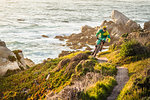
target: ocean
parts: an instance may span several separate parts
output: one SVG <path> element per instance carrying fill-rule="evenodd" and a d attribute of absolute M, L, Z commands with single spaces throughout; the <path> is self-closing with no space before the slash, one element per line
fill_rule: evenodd
<path fill-rule="evenodd" d="M 39 63 L 48 58 L 56 58 L 62 50 L 72 50 L 68 47 L 64 46 L 61 46 L 65 44 L 65 41 L 60 41 L 54 37 L 58 35 L 69 35 L 73 33 L 79 33 L 81 30 L 81 26 L 88 25 L 93 27 L 98 26 L 105 20 L 112 20 L 110 18 L 112 10 L 117 10 L 121 12 L 131 19 L 135 21 L 143 27 L 143 23 L 150 20 L 150 0 L 0 0 L 0 39 L 6 42 L 8 48 L 12 50 L 21 49 L 25 57 L 30 59 L 34 61 L 35 63 Z M 42 35 L 46 35 L 50 38 L 43 38 Z"/>

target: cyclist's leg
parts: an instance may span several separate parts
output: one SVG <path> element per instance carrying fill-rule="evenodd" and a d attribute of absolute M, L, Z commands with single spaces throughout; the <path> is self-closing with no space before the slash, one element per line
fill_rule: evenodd
<path fill-rule="evenodd" d="M 101 41 L 102 40 L 97 40 L 96 43 L 95 48 L 92 54 L 92 56 L 95 52 L 97 48 Z"/>
<path fill-rule="evenodd" d="M 92 55 L 95 53 L 97 47 L 97 43 L 95 46 L 94 52 L 93 50 Z"/>
<path fill-rule="evenodd" d="M 104 45 L 105 41 L 106 40 L 102 40 L 100 50 L 101 51 Z"/>

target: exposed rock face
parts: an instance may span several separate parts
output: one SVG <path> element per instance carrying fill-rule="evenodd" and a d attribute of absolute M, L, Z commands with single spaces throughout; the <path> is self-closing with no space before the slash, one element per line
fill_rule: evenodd
<path fill-rule="evenodd" d="M 54 37 L 57 38 L 61 40 L 67 39 L 66 47 L 67 46 L 68 46 L 72 49 L 80 49 L 84 47 L 85 47 L 90 50 L 89 46 L 87 45 L 95 45 L 97 39 L 96 38 L 96 32 L 104 26 L 107 26 L 108 32 L 110 33 L 111 39 L 111 43 L 113 43 L 114 41 L 118 41 L 120 36 L 125 33 L 128 33 L 139 30 L 141 29 L 140 25 L 139 25 L 134 21 L 130 20 L 130 19 L 120 12 L 116 10 L 115 10 L 113 11 L 112 12 L 112 16 L 111 14 L 112 21 L 107 21 L 105 20 L 101 25 L 94 28 L 91 27 L 86 25 L 82 27 L 81 32 L 81 33 L 76 34 L 74 33 L 69 36 L 58 36 Z M 110 43 L 105 43 L 105 45 L 109 45 Z"/>
<path fill-rule="evenodd" d="M 135 39 L 140 43 L 144 45 L 148 45 L 146 46 L 150 45 L 150 31 L 146 31 L 142 32 L 133 32 L 129 34 L 128 39 L 130 40 Z"/>
<path fill-rule="evenodd" d="M 146 22 L 144 24 L 144 30 L 149 31 L 150 31 L 150 21 Z"/>
<path fill-rule="evenodd" d="M 5 42 L 0 40 L 0 46 L 2 46 L 6 47 L 6 46 Z"/>
<path fill-rule="evenodd" d="M 6 70 L 11 70 L 20 69 L 20 65 L 21 66 L 25 69 L 26 69 L 26 63 L 25 65 L 24 60 L 22 52 L 20 53 L 18 53 L 18 55 L 15 54 L 10 50 L 6 47 L 5 42 L 1 41 L 0 42 L 0 76 L 6 75 L 4 74 L 8 71 Z M 17 58 L 20 57 L 19 59 Z"/>
<path fill-rule="evenodd" d="M 14 50 L 13 52 L 16 56 L 18 64 L 21 69 L 27 69 L 27 67 L 24 60 L 24 56 L 23 55 L 22 50 Z"/>
<path fill-rule="evenodd" d="M 111 17 L 114 23 L 120 25 L 125 25 L 129 19 L 129 18 L 125 16 L 125 15 L 120 12 L 116 10 L 113 10 L 112 13 Z"/>
<path fill-rule="evenodd" d="M 26 58 L 24 60 L 26 65 L 30 67 L 32 67 L 36 64 L 30 59 Z"/>
<path fill-rule="evenodd" d="M 16 58 L 15 54 L 8 49 L 5 44 L 5 42 L 1 41 L 0 42 L 1 46 L 0 44 L 0 76 L 4 75 L 7 71 L 8 69 L 12 70 L 16 69 L 20 69 L 19 68 L 17 61 L 13 61 L 13 62 L 9 60 L 9 56 L 10 58 L 13 57 L 11 58 Z"/>

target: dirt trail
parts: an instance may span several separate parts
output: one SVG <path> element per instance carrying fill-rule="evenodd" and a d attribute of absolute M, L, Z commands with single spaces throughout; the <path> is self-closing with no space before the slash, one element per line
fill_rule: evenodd
<path fill-rule="evenodd" d="M 99 57 L 101 58 L 97 58 L 99 63 L 103 63 L 108 61 L 109 60 L 105 57 Z"/>
<path fill-rule="evenodd" d="M 118 68 L 117 74 L 115 78 L 117 82 L 117 84 L 114 88 L 111 94 L 107 99 L 108 100 L 115 100 L 119 94 L 120 92 L 123 88 L 126 83 L 129 79 L 128 74 L 128 69 L 123 67 L 119 67 L 118 65 L 117 70 Z M 99 63 L 106 62 L 107 62 L 108 59 L 106 58 L 97 58 L 99 62 Z"/>
<path fill-rule="evenodd" d="M 117 84 L 114 88 L 111 94 L 107 99 L 108 100 L 115 100 L 119 94 L 120 92 L 123 88 L 126 83 L 129 79 L 128 75 L 128 71 L 127 68 L 121 67 L 117 67 L 118 71 L 117 72 L 116 78 Z"/>

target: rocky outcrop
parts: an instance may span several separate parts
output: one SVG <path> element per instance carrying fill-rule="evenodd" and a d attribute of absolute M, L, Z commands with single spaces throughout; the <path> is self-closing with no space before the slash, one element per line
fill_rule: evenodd
<path fill-rule="evenodd" d="M 127 33 L 128 33 L 139 30 L 141 29 L 140 25 L 138 25 L 135 21 L 131 20 L 123 14 L 120 12 L 116 10 L 115 10 L 113 11 L 112 12 L 112 16 L 111 14 L 112 21 L 103 21 L 101 25 L 94 28 L 87 25 L 83 26 L 81 29 L 81 33 L 76 34 L 74 33 L 69 36 L 56 36 L 55 38 L 62 40 L 63 40 L 67 39 L 66 44 L 66 46 L 68 46 L 72 49 L 83 49 L 81 48 L 86 47 L 86 49 L 91 50 L 88 45 L 95 45 L 96 39 L 97 41 L 95 34 L 96 36 L 96 32 L 104 26 L 107 26 L 107 28 L 111 36 L 111 42 L 112 44 L 115 41 L 119 40 L 119 38 L 122 34 Z M 109 45 L 110 43 L 105 43 L 105 45 Z"/>
<path fill-rule="evenodd" d="M 17 59 L 16 59 L 18 64 L 21 69 L 27 69 L 27 68 L 24 58 L 22 51 L 23 50 L 14 50 L 13 53 L 15 54 Z"/>
<path fill-rule="evenodd" d="M 35 65 L 35 64 L 31 59 L 25 58 L 24 60 L 26 65 L 30 67 L 36 66 Z"/>
<path fill-rule="evenodd" d="M 59 58 L 60 57 L 67 55 L 68 55 L 75 52 L 76 51 L 63 51 L 59 54 Z"/>
<path fill-rule="evenodd" d="M 116 10 L 113 10 L 112 13 L 111 17 L 114 23 L 120 25 L 125 25 L 129 19 L 129 18 L 125 16 L 125 15 L 120 12 Z"/>
<path fill-rule="evenodd" d="M 0 44 L 2 44 L 0 47 L 0 76 L 2 76 L 6 73 L 8 69 L 11 70 L 20 69 L 18 64 L 15 58 L 16 58 L 15 54 L 8 49 L 4 44 L 6 44 L 2 41 L 0 41 Z"/>
<path fill-rule="evenodd" d="M 150 31 L 150 21 L 146 22 L 144 24 L 144 30 L 149 31 Z"/>
<path fill-rule="evenodd" d="M 25 69 L 26 69 L 26 65 L 24 61 L 24 58 L 22 52 L 23 51 L 16 53 L 13 52 L 7 48 L 5 42 L 1 41 L 0 42 L 0 76 L 6 75 L 4 74 L 8 71 L 6 70 L 11 70 L 22 69 L 20 68 Z"/>
<path fill-rule="evenodd" d="M 6 46 L 5 42 L 0 40 L 0 46 L 6 47 Z"/>
<path fill-rule="evenodd" d="M 81 48 L 86 47 L 88 50 L 91 49 L 88 45 L 89 44 L 90 45 L 94 45 L 96 40 L 95 34 L 97 30 L 96 28 L 93 28 L 89 26 L 86 25 L 82 27 L 81 32 L 81 33 L 76 34 L 74 33 L 69 36 L 56 36 L 55 38 L 62 40 L 67 39 L 66 47 L 67 46 L 68 46 L 72 49 L 83 49 Z"/>
<path fill-rule="evenodd" d="M 125 33 L 130 33 L 134 31 L 140 30 L 141 29 L 140 25 L 138 25 L 135 21 L 131 20 L 123 14 L 120 12 L 116 10 L 112 11 L 112 17 L 111 15 L 112 21 L 104 21 L 100 26 L 101 29 L 103 26 L 107 26 L 108 30 L 112 37 L 119 39 L 120 36 Z"/>
<path fill-rule="evenodd" d="M 42 35 L 42 37 L 46 38 L 50 38 L 46 35 Z"/>

